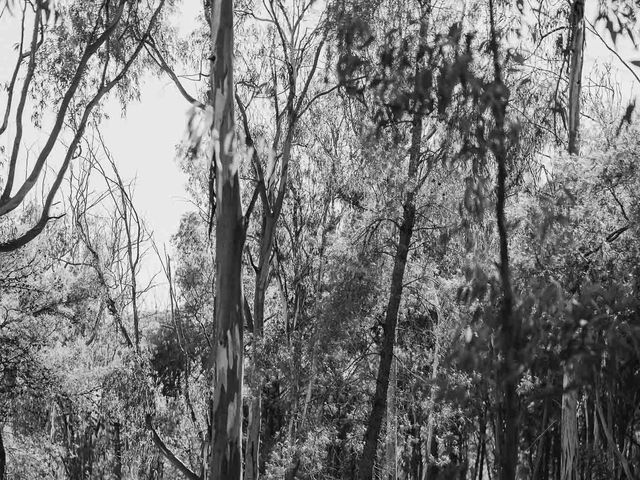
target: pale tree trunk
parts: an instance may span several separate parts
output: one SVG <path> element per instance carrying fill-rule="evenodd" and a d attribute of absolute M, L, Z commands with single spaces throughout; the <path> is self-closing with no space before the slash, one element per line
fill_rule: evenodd
<path fill-rule="evenodd" d="M 278 113 L 278 88 L 274 88 L 273 99 L 276 106 L 276 131 L 273 143 L 274 157 L 265 173 L 254 150 L 253 160 L 257 175 L 263 213 L 258 266 L 256 270 L 254 305 L 254 319 L 253 344 L 255 348 L 261 345 L 263 337 L 265 297 L 269 283 L 277 223 L 279 219 L 287 186 L 289 165 L 291 158 L 294 136 L 298 121 L 313 100 L 305 106 L 303 102 L 307 97 L 309 86 L 318 68 L 318 60 L 325 40 L 320 41 L 316 49 L 303 87 L 298 94 L 297 83 L 300 68 L 296 64 L 298 55 L 304 59 L 307 50 L 310 46 L 307 27 L 302 27 L 306 22 L 305 7 L 296 15 L 300 15 L 293 24 L 289 23 L 286 10 L 290 7 L 289 2 L 277 2 L 277 9 L 272 5 L 270 16 L 277 30 L 282 34 L 286 31 L 287 40 L 282 36 L 282 46 L 287 65 L 287 76 L 284 80 L 288 91 L 285 109 L 282 113 Z M 250 381 L 254 396 L 251 402 L 247 430 L 247 441 L 245 465 L 245 473 L 247 480 L 255 480 L 259 479 L 262 405 L 261 397 L 264 379 L 259 366 L 261 361 L 256 362 L 260 352 L 254 349 L 254 367 Z M 249 131 L 246 113 L 243 106 L 239 103 L 248 146 L 255 148 Z M 281 147 L 281 155 L 275 155 L 280 142 L 281 132 L 281 121 L 285 121 L 285 135 Z M 276 180 L 276 157 L 280 158 L 281 165 L 278 182 Z M 286 19 L 287 26 L 282 27 L 280 14 Z M 279 83 L 278 76 L 274 74 L 273 83 L 277 87 Z M 312 1 L 305 4 L 311 6 Z"/>
<path fill-rule="evenodd" d="M 577 418 L 577 392 L 571 383 L 573 382 L 573 373 L 571 369 L 565 366 L 564 370 L 563 381 L 562 407 L 561 418 L 561 480 L 577 480 L 577 453 L 578 441 Z"/>
<path fill-rule="evenodd" d="M 434 426 L 435 422 L 434 408 L 436 391 L 435 382 L 437 378 L 437 373 L 439 366 L 439 345 L 438 326 L 434 324 L 434 338 L 435 336 L 431 375 L 431 383 L 429 407 L 429 411 L 427 423 L 427 429 L 422 458 L 423 464 L 421 480 L 428 480 L 428 472 L 433 441 Z M 440 319 L 440 311 L 438 308 L 438 322 Z"/>
<path fill-rule="evenodd" d="M 276 229 L 276 225 L 281 212 L 287 178 L 288 163 L 290 159 L 293 125 L 289 125 L 289 129 L 286 136 L 283 151 L 283 167 L 278 191 L 268 190 L 264 192 L 262 227 L 261 229 L 259 258 L 256 273 L 253 312 L 254 327 L 253 334 L 254 356 L 254 367 L 252 373 L 251 383 L 254 395 L 250 405 L 247 432 L 246 459 L 245 471 L 247 480 L 257 480 L 259 476 L 259 459 L 262 406 L 262 388 L 264 380 L 260 368 L 259 356 L 264 334 L 264 312 L 266 291 L 269 285 L 271 270 L 271 259 L 273 252 Z"/>
<path fill-rule="evenodd" d="M 256 480 L 259 476 L 259 461 L 260 439 L 261 421 L 262 399 L 261 391 L 255 391 L 249 407 L 249 413 L 247 427 L 245 470 L 245 474 L 246 480 Z"/>
<path fill-rule="evenodd" d="M 397 378 L 397 361 L 394 356 L 392 363 L 389 382 L 389 387 L 387 395 L 386 450 L 385 472 L 383 476 L 383 480 L 397 480 L 397 409 L 396 400 Z"/>
<path fill-rule="evenodd" d="M 311 344 L 310 348 L 311 364 L 309 380 L 307 386 L 301 417 L 300 418 L 299 427 L 303 428 L 306 422 L 309 409 L 311 402 L 313 389 L 317 375 L 318 368 L 318 348 L 319 338 L 318 326 L 316 322 L 312 329 Z M 321 297 L 321 288 L 322 284 L 324 256 L 327 240 L 328 227 L 327 224 L 327 218 L 331 201 L 330 199 L 326 199 L 323 211 L 321 225 L 322 230 L 321 234 L 319 250 L 319 266 L 315 282 L 316 284 L 315 289 L 316 295 L 314 301 L 314 309 L 313 314 L 314 318 L 319 319 L 321 315 L 319 298 Z"/>
<path fill-rule="evenodd" d="M 584 32 L 584 0 L 574 0 L 570 17 L 571 39 L 569 82 L 569 115 L 568 154 L 573 155 L 579 154 L 580 103 L 582 72 L 585 37 Z M 561 426 L 561 480 L 578 480 L 578 464 L 577 460 L 578 444 L 577 406 L 577 399 L 578 393 L 574 385 L 575 380 L 572 361 L 570 358 L 564 366 L 563 377 L 563 384 Z"/>
<path fill-rule="evenodd" d="M 211 425 L 211 445 L 208 469 L 208 480 L 236 480 L 242 478 L 242 390 L 243 368 L 243 310 L 241 272 L 241 264 L 244 239 L 244 231 L 238 170 L 240 161 L 236 146 L 234 111 L 233 56 L 233 0 L 211 0 L 211 35 L 213 52 L 211 58 L 211 97 L 214 108 L 212 131 L 213 151 L 216 179 L 216 266 L 215 353 L 215 367 L 213 401 Z"/>
<path fill-rule="evenodd" d="M 263 212 L 260 248 L 258 266 L 256 273 L 253 312 L 253 369 L 251 374 L 250 383 L 253 389 L 253 397 L 249 406 L 249 412 L 247 430 L 245 468 L 245 475 L 247 480 L 257 480 L 259 476 L 259 461 L 262 406 L 262 389 L 263 381 L 259 358 L 264 332 L 264 311 L 266 291 L 269 285 L 270 271 L 270 261 L 273 250 L 273 245 L 277 218 L 276 211 L 279 217 L 280 207 L 274 212 L 270 211 L 270 205 L 266 203 L 263 206 Z"/>

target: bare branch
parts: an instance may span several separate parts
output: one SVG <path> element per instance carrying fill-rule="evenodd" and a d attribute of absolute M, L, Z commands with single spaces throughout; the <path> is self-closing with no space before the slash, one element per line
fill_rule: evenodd
<path fill-rule="evenodd" d="M 0 128 L 0 136 L 6 130 L 8 123 L 15 86 L 16 81 L 19 70 L 22 63 L 23 55 L 24 32 L 26 1 L 25 3 L 22 11 L 21 30 L 18 58 L 9 84 L 7 87 L 8 98 L 2 125 Z"/>
<path fill-rule="evenodd" d="M 635 78 L 640 84 L 640 78 L 634 70 L 619 54 L 614 48 L 610 47 L 604 39 L 596 30 L 594 26 L 590 21 L 586 20 L 589 26 L 588 30 L 599 38 L 605 47 L 616 56 L 621 63 L 628 69 Z"/>
<path fill-rule="evenodd" d="M 193 472 L 181 461 L 169 449 L 155 430 L 152 424 L 152 419 L 151 415 L 147 414 L 146 419 L 146 425 L 151 434 L 154 443 L 169 462 L 189 480 L 201 480 L 201 477 Z"/>
<path fill-rule="evenodd" d="M 261 194 L 262 201 L 268 211 L 271 211 L 271 206 L 266 191 L 266 187 L 265 178 L 254 141 L 250 132 L 246 110 L 246 109 L 237 92 L 235 95 L 236 102 L 241 115 L 245 134 L 245 145 L 251 150 L 252 156 L 252 161 L 258 177 L 258 184 L 255 189 Z M 250 216 L 250 210 L 246 211 Z"/>
<path fill-rule="evenodd" d="M 304 102 L 306 95 L 312 80 L 316 72 L 319 59 L 322 49 L 324 45 L 324 40 L 325 39 L 321 40 L 316 49 L 311 68 L 299 97 L 293 113 L 296 116 L 298 116 L 303 102 Z"/>
<path fill-rule="evenodd" d="M 145 41 L 145 48 L 150 56 L 154 61 L 169 77 L 173 82 L 183 97 L 190 103 L 197 108 L 204 109 L 205 105 L 201 102 L 197 100 L 188 93 L 173 70 L 168 64 L 159 50 L 152 38 L 150 38 Z M 149 51 L 149 47 L 153 52 L 153 53 Z"/>
<path fill-rule="evenodd" d="M 31 49 L 27 71 L 16 113 L 16 130 L 9 164 L 9 168 L 6 181 L 2 195 L 0 198 L 0 209 L 5 202 L 10 198 L 13 183 L 23 130 L 23 126 L 22 121 L 28 92 L 33 76 L 35 69 L 35 59 L 39 28 L 39 23 L 42 11 L 40 3 L 38 3 L 36 9 L 31 44 Z M 17 67 L 14 74 L 17 74 Z M 0 211 L 0 215 L 5 214 Z"/>
<path fill-rule="evenodd" d="M 99 49 L 111 34 L 120 20 L 127 0 L 121 0 L 113 20 L 95 42 L 88 44 L 81 58 L 75 73 L 63 98 L 53 127 L 45 145 L 42 150 L 30 174 L 18 191 L 15 196 L 11 197 L 11 190 L 15 168 L 15 162 L 13 153 L 9 173 L 3 194 L 0 200 L 0 216 L 7 214 L 19 206 L 26 195 L 35 185 L 44 165 L 56 142 L 63 125 L 67 111 L 76 91 L 80 84 L 89 60 Z M 126 73 L 127 65 L 120 76 L 116 77 L 117 81 Z M 100 97 L 115 85 L 114 81 L 110 88 L 99 95 Z M 35 53 L 35 42 L 32 54 L 33 62 Z M 91 108 L 97 103 L 90 102 Z M 39 2 L 37 12 L 41 11 Z M 37 38 L 37 29 L 33 38 Z M 134 56 L 139 52 L 140 45 Z M 61 170 L 67 170 L 65 165 Z M 14 151 L 17 146 L 14 142 Z M 15 156 L 17 161 L 17 150 Z M 161 0 L 161 5 L 165 2 Z M 36 13 L 38 18 L 40 13 Z"/>
<path fill-rule="evenodd" d="M 36 225 L 16 239 L 0 244 L 0 251 L 12 251 L 26 244 L 42 231 L 50 219 L 57 218 L 49 216 L 49 211 L 70 163 L 83 136 L 90 115 L 102 98 L 106 94 L 124 77 L 138 56 L 144 44 L 141 40 L 120 72 L 110 81 L 100 88 L 85 108 L 75 134 L 68 148 L 63 162 L 51 187 L 45 202 L 40 219 Z M 17 207 L 31 188 L 35 185 L 41 169 L 53 146 L 61 129 L 66 111 L 77 86 L 73 90 L 68 90 L 63 103 L 67 100 L 66 107 L 61 107 L 56 120 L 56 124 L 31 173 L 15 196 L 10 198 L 4 203 L 0 198 L 0 216 L 4 215 Z M 145 38 L 149 35 L 164 4 L 165 0 L 161 0 L 152 16 L 145 34 Z M 78 84 L 82 75 L 80 67 L 76 73 Z M 122 14 L 125 1 L 123 0 L 118 15 Z M 115 23 L 112 23 L 109 28 L 115 28 Z M 105 31 L 101 37 L 107 38 Z M 88 56 L 85 61 L 85 67 L 88 60 Z"/>

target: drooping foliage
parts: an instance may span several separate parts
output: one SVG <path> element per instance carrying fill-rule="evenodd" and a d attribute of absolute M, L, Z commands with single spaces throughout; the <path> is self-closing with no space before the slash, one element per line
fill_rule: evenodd
<path fill-rule="evenodd" d="M 613 84 L 614 66 L 585 62 L 579 79 L 574 68 L 576 8 L 584 7 L 585 51 L 611 39 L 615 63 L 628 59 L 621 45 L 634 42 L 635 13 L 631 2 L 606 2 L 597 9 L 579 2 L 428 1 L 239 1 L 205 2 L 191 34 L 182 39 L 171 20 L 179 5 L 126 2 L 11 2 L 0 18 L 24 27 L 16 79 L 7 78 L 10 113 L 0 135 L 16 135 L 2 154 L 0 212 L 15 196 L 27 150 L 17 131 L 56 139 L 56 160 L 41 146 L 35 148 L 67 182 L 38 177 L 46 198 L 26 197 L 0 220 L 0 237 L 6 246 L 0 264 L 0 478 L 174 478 L 357 479 L 583 479 L 636 478 L 640 473 L 640 282 L 638 128 L 629 86 Z M 125 111 L 155 73 L 177 87 L 190 109 L 185 143 L 176 147 L 176 160 L 187 175 L 193 211 L 183 216 L 169 246 L 154 245 L 151 229 L 136 210 L 134 188 L 122 175 L 99 129 L 109 111 L 96 101 L 115 93 Z M 110 25 L 114 27 L 81 69 L 83 54 Z M 48 218 L 47 191 L 64 200 Z M 151 282 L 144 272 L 155 254 L 159 275 Z M 224 25 L 211 7 L 226 7 Z M 21 108 L 21 85 L 26 85 L 27 99 Z"/>

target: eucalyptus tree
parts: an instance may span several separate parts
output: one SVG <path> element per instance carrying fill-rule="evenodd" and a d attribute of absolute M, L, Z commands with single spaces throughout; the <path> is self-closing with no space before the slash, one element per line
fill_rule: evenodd
<path fill-rule="evenodd" d="M 215 364 L 211 426 L 211 438 L 208 480 L 233 480 L 242 478 L 242 410 L 244 305 L 242 291 L 242 258 L 245 236 L 245 225 L 241 203 L 239 169 L 242 156 L 237 147 L 234 110 L 234 13 L 232 0 L 212 0 L 209 16 L 212 48 L 210 82 L 213 116 L 211 124 L 212 154 L 211 162 L 215 172 L 216 242 L 216 293 L 214 354 Z"/>
<path fill-rule="evenodd" d="M 326 86 L 319 90 L 316 78 L 321 71 L 321 55 L 325 47 L 325 12 L 317 9 L 314 1 L 304 0 L 285 4 L 281 2 L 267 2 L 263 4 L 264 12 L 254 8 L 250 15 L 263 28 L 265 36 L 270 39 L 271 47 L 263 46 L 261 50 L 271 52 L 264 71 L 252 69 L 244 73 L 239 82 L 251 96 L 250 101 L 262 104 L 261 93 L 268 91 L 266 100 L 270 103 L 272 117 L 269 138 L 254 138 L 253 130 L 264 127 L 259 123 L 251 125 L 249 105 L 245 106 L 239 94 L 237 100 L 242 120 L 246 145 L 252 152 L 251 160 L 257 183 L 249 208 L 253 208 L 256 197 L 260 199 L 261 222 L 258 235 L 257 261 L 250 260 L 255 274 L 253 306 L 251 321 L 253 344 L 253 365 L 250 383 L 253 389 L 253 396 L 249 411 L 245 471 L 247 479 L 257 479 L 259 475 L 260 434 L 261 428 L 263 375 L 259 367 L 264 334 L 265 298 L 272 274 L 272 266 L 277 229 L 288 187 L 290 165 L 292 161 L 302 161 L 302 157 L 293 144 L 300 139 L 299 125 L 315 101 L 333 91 L 336 87 Z"/>
<path fill-rule="evenodd" d="M 569 21 L 569 66 L 568 133 L 568 155 L 579 155 L 579 146 L 580 118 L 581 113 L 582 71 L 584 59 L 585 37 L 585 4 L 584 0 L 576 0 L 572 3 Z M 578 394 L 575 384 L 572 361 L 570 359 L 565 366 L 563 374 L 562 415 L 562 433 L 561 480 L 578 480 L 578 439 L 577 400 Z"/>
<path fill-rule="evenodd" d="M 405 282 L 404 278 L 418 220 L 417 212 L 421 195 L 432 172 L 447 156 L 450 149 L 448 126 L 456 85 L 466 76 L 471 58 L 469 49 L 470 41 L 464 37 L 460 21 L 466 11 L 439 9 L 433 2 L 425 1 L 401 5 L 390 2 L 363 4 L 356 2 L 342 2 L 339 14 L 342 25 L 339 34 L 341 53 L 337 68 L 349 92 L 365 104 L 369 101 L 374 105 L 371 112 L 376 131 L 374 135 L 389 137 L 398 147 L 387 152 L 387 162 L 399 161 L 403 165 L 398 202 L 394 207 L 398 212 L 391 222 L 395 225 L 393 259 L 388 299 L 384 315 L 380 356 L 371 410 L 367 424 L 364 448 L 359 467 L 359 479 L 373 479 L 378 441 L 386 409 L 391 368 L 393 363 L 397 326 Z M 422 212 L 421 218 L 430 214 Z M 364 17 L 355 15 L 364 12 Z"/>
<path fill-rule="evenodd" d="M 124 99 L 135 87 L 137 75 L 136 61 L 144 45 L 144 39 L 157 28 L 165 0 L 147 4 L 128 0 L 63 3 L 39 0 L 34 2 L 13 2 L 14 14 L 19 15 L 19 23 L 16 61 L 8 85 L 1 135 L 14 131 L 3 177 L 2 193 L 0 197 L 0 218 L 9 215 L 26 202 L 47 166 L 52 167 L 52 153 L 61 148 L 62 162 L 55 167 L 56 174 L 52 182 L 45 185 L 47 189 L 40 214 L 29 228 L 1 240 L 0 251 L 6 252 L 20 248 L 37 236 L 54 216 L 51 210 L 57 193 L 70 164 L 77 155 L 86 127 L 97 112 L 103 98 L 113 90 L 118 88 Z M 28 157 L 33 153 L 25 150 L 25 121 L 30 98 L 35 99 L 34 112 L 35 126 L 43 129 L 44 144 L 37 150 L 34 164 L 28 165 Z M 25 178 L 20 177 L 21 163 L 27 163 Z M 54 116 L 50 125 L 46 117 L 50 107 Z"/>

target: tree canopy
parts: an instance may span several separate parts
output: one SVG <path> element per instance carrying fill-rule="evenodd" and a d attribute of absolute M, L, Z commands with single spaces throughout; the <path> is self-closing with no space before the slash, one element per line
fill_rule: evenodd
<path fill-rule="evenodd" d="M 629 480 L 640 477 L 640 132 L 635 105 L 638 84 L 637 2 L 437 0 L 204 0 L 187 33 L 179 27 L 183 5 L 176 0 L 6 0 L 0 4 L 0 23 L 13 49 L 3 49 L 0 144 L 0 480 L 44 478 L 237 480 L 302 479 Z M 113 104 L 124 114 L 157 76 L 184 99 L 185 133 L 173 156 L 188 180 L 184 188 L 193 208 L 182 217 L 169 245 L 159 245 L 137 204 L 135 182 L 122 173 L 122 162 L 103 130 Z"/>

